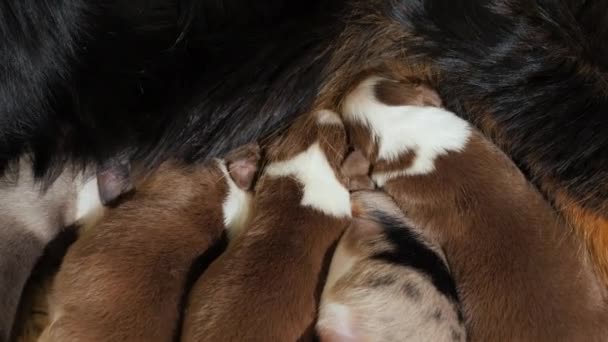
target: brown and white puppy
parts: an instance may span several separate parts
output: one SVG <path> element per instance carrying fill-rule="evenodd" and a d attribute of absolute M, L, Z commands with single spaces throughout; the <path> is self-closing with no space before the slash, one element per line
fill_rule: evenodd
<path fill-rule="evenodd" d="M 247 228 L 209 268 L 193 287 L 185 316 L 182 341 L 293 341 L 312 337 L 320 293 L 319 282 L 324 275 L 329 260 L 327 253 L 348 224 L 351 214 L 350 195 L 339 179 L 338 169 L 347 151 L 346 134 L 338 115 L 329 111 L 320 111 L 313 114 L 303 115 L 277 140 L 272 143 L 267 152 L 269 164 L 256 185 L 251 223 Z"/>
<path fill-rule="evenodd" d="M 107 164 L 97 169 L 90 165 L 82 171 L 76 166 L 68 164 L 46 189 L 43 184 L 34 174 L 31 159 L 24 157 L 14 165 L 0 181 L 0 309 L 0 342 L 8 341 L 22 292 L 31 272 L 44 251 L 45 246 L 52 240 L 66 227 L 72 225 L 90 226 L 100 219 L 104 211 L 104 205 L 114 201 L 132 188 L 129 163 L 119 162 L 120 158 L 109 160 Z"/>
<path fill-rule="evenodd" d="M 239 228 L 245 222 L 251 195 L 246 191 L 254 178 L 259 157 L 258 148 L 249 146 L 232 154 L 224 160 L 216 160 L 210 165 L 185 165 L 175 162 L 166 162 L 139 186 L 132 199 L 111 210 L 100 224 L 80 237 L 69 250 L 55 279 L 50 297 L 50 324 L 41 336 L 40 341 L 127 341 L 131 342 L 172 341 L 179 327 L 180 305 L 190 268 L 197 257 L 203 254 L 220 239 L 225 229 Z"/>
<path fill-rule="evenodd" d="M 343 119 L 351 129 L 351 138 L 373 164 L 372 179 L 394 199 L 413 225 L 428 232 L 444 251 L 456 282 L 470 339 L 475 341 L 604 341 L 608 335 L 608 317 L 607 294 L 593 273 L 589 257 L 581 244 L 544 199 L 527 181 L 512 161 L 466 122 L 452 113 L 438 107 L 420 106 L 436 96 L 430 89 L 371 76 L 358 85 L 343 101 Z"/>
<path fill-rule="evenodd" d="M 352 194 L 353 210 L 353 220 L 341 239 L 334 254 L 322 296 L 317 327 L 322 342 L 337 341 L 466 341 L 466 332 L 460 311 L 456 288 L 443 253 L 426 232 L 411 224 L 388 195 L 382 192 L 361 191 Z"/>

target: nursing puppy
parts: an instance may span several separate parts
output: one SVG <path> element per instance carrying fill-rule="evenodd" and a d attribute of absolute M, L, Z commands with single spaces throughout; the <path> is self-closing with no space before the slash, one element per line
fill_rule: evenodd
<path fill-rule="evenodd" d="M 40 341 L 172 341 L 176 332 L 180 315 L 180 304 L 190 268 L 196 258 L 204 253 L 221 238 L 225 228 L 238 228 L 246 221 L 250 196 L 247 192 L 256 171 L 259 157 L 257 146 L 248 146 L 234 152 L 223 161 L 216 161 L 209 165 L 182 165 L 175 162 L 166 162 L 141 185 L 133 198 L 108 213 L 107 219 L 81 237 L 69 250 L 55 279 L 49 301 L 51 323 L 41 336 Z"/>
<path fill-rule="evenodd" d="M 267 155 L 269 163 L 256 185 L 251 224 L 209 268 L 193 287 L 185 316 L 182 341 L 293 341 L 312 337 L 320 291 L 318 284 L 325 271 L 325 260 L 329 249 L 335 243 L 346 226 L 351 215 L 349 191 L 339 181 L 337 171 L 347 150 L 346 134 L 337 114 L 329 111 L 320 111 L 314 114 L 303 115 L 278 139 L 269 146 Z"/>
<path fill-rule="evenodd" d="M 43 253 L 46 245 L 58 235 L 61 230 L 70 225 L 93 225 L 104 213 L 104 205 L 114 202 L 123 194 L 131 190 L 132 185 L 129 165 L 118 158 L 113 159 L 96 169 L 90 165 L 82 171 L 78 171 L 79 166 L 71 165 L 66 166 L 56 179 L 47 187 L 35 178 L 30 160 L 24 157 L 0 179 L 0 257 L 0 333 L 0 341 L 7 341 L 9 336 L 22 292 L 34 266 Z"/>
<path fill-rule="evenodd" d="M 442 252 L 427 233 L 409 222 L 389 196 L 381 192 L 362 191 L 352 194 L 353 210 L 353 221 L 340 240 L 333 257 L 321 301 L 317 329 L 322 341 L 466 341 L 466 333 L 459 306 L 455 285 Z"/>
<path fill-rule="evenodd" d="M 581 248 L 581 244 L 548 204 L 507 157 L 462 119 L 444 109 L 423 105 L 440 103 L 434 92 L 422 86 L 371 77 L 363 81 L 343 100 L 343 119 L 348 123 L 352 139 L 372 163 L 373 169 L 371 175 L 374 182 L 392 196 L 413 226 L 420 227 L 443 248 L 456 282 L 470 339 L 476 341 L 598 341 L 608 336 L 608 310 L 606 293 L 593 273 L 588 254 Z"/>
<path fill-rule="evenodd" d="M 329 79 L 323 84 L 321 93 L 332 98 L 326 105 L 330 108 L 359 82 L 360 71 L 384 65 L 391 69 L 391 78 L 421 80 L 439 90 L 446 107 L 477 127 L 496 145 L 507 154 L 546 198 L 563 216 L 583 240 L 608 288 L 608 150 L 607 130 L 608 92 L 606 73 L 608 66 L 608 22 L 605 18 L 608 1 L 466 0 L 458 1 L 436 0 L 349 0 L 342 23 L 346 24 L 336 42 L 326 73 Z"/>

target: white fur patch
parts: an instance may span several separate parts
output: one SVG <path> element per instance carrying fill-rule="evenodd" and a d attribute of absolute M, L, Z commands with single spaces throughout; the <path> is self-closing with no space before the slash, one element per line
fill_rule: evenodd
<path fill-rule="evenodd" d="M 462 151 L 466 144 L 472 132 L 469 124 L 451 112 L 438 107 L 406 106 L 391 106 L 383 104 L 376 99 L 374 89 L 376 84 L 382 79 L 378 77 L 372 77 L 362 82 L 346 99 L 344 109 L 345 120 L 364 125 L 369 128 L 371 133 L 378 143 L 379 151 L 378 156 L 379 160 L 393 161 L 400 157 L 404 152 L 413 151 L 417 154 L 415 159 L 410 167 L 403 171 L 403 175 L 415 175 L 426 174 L 434 171 L 434 161 L 437 157 L 450 151 Z M 383 182 L 395 175 L 387 174 L 378 178 Z"/>
<path fill-rule="evenodd" d="M 315 143 L 305 151 L 286 161 L 276 162 L 267 167 L 266 174 L 272 177 L 281 177 L 292 176 L 298 180 L 303 186 L 303 197 L 301 201 L 302 205 L 314 208 L 328 215 L 336 217 L 351 217 L 351 209 L 350 196 L 348 191 L 337 179 L 334 172 L 321 149 L 319 144 Z"/>
<path fill-rule="evenodd" d="M 85 226 L 90 226 L 96 223 L 103 215 L 105 208 L 101 202 L 96 177 L 95 177 L 85 181 L 83 185 L 78 190 L 76 200 L 76 211 L 74 221 Z"/>
<path fill-rule="evenodd" d="M 335 303 L 324 303 L 320 305 L 319 319 L 316 327 L 318 331 L 323 331 L 330 332 L 335 336 L 340 338 L 340 340 L 351 341 L 357 340 L 354 332 L 351 311 L 347 306 Z"/>
<path fill-rule="evenodd" d="M 245 226 L 249 217 L 251 201 L 251 194 L 243 190 L 236 185 L 232 179 L 223 161 L 218 161 L 218 165 L 225 177 L 228 187 L 228 192 L 223 203 L 223 213 L 224 221 L 228 234 L 230 241 L 241 233 Z"/>
<path fill-rule="evenodd" d="M 322 125 L 334 125 L 343 126 L 343 122 L 338 114 L 330 110 L 321 110 L 316 113 L 317 117 L 317 122 Z"/>

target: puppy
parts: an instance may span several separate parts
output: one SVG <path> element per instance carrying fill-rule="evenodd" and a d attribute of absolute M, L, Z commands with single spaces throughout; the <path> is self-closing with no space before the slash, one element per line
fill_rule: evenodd
<path fill-rule="evenodd" d="M 180 314 L 180 303 L 190 268 L 196 258 L 204 253 L 221 238 L 225 228 L 237 228 L 245 222 L 251 195 L 246 192 L 253 179 L 259 158 L 258 147 L 248 146 L 234 152 L 222 161 L 215 161 L 211 164 L 185 166 L 175 162 L 166 162 L 139 187 L 133 198 L 110 212 L 98 226 L 84 234 L 69 250 L 55 279 L 50 299 L 50 324 L 41 336 L 40 341 L 171 341 L 177 331 Z"/>
<path fill-rule="evenodd" d="M 77 166 L 69 164 L 47 188 L 35 178 L 30 159 L 24 157 L 0 179 L 0 246 L 0 322 L 0 342 L 8 340 L 22 292 L 34 266 L 43 253 L 45 246 L 58 235 L 64 227 L 72 225 L 91 226 L 103 215 L 104 205 L 113 202 L 132 189 L 132 183 L 129 164 L 125 162 L 119 162 L 120 158 L 109 160 L 107 164 L 97 169 L 89 164 L 84 171 L 76 171 Z"/>
<path fill-rule="evenodd" d="M 466 341 L 466 335 L 454 282 L 442 251 L 424 231 L 410 224 L 393 201 L 385 193 L 364 191 L 352 194 L 353 210 L 353 221 L 341 239 L 334 254 L 321 300 L 317 329 L 322 341 Z"/>
<path fill-rule="evenodd" d="M 185 314 L 182 341 L 293 341 L 312 337 L 320 291 L 318 284 L 325 271 L 327 253 L 348 224 L 351 212 L 349 191 L 341 184 L 338 169 L 347 151 L 346 134 L 337 114 L 323 110 L 311 115 L 303 115 L 277 140 L 270 145 L 267 152 L 269 162 L 256 186 L 251 223 L 222 256 L 217 259 L 194 285 Z"/>
<path fill-rule="evenodd" d="M 343 119 L 348 124 L 352 140 L 372 163 L 372 180 L 393 197 L 412 225 L 426 231 L 444 250 L 457 286 L 470 339 L 474 341 L 599 341 L 608 336 L 607 294 L 594 274 L 588 256 L 576 238 L 537 191 L 529 184 L 511 160 L 485 139 L 465 121 L 442 108 L 422 105 L 440 103 L 434 91 L 424 87 L 375 77 L 364 79 L 343 101 Z"/>

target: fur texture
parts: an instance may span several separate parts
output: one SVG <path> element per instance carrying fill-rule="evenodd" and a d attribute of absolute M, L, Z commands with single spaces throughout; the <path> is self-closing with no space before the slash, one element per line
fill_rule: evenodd
<path fill-rule="evenodd" d="M 230 216 L 226 221 L 222 203 L 235 193 L 228 184 L 233 182 L 228 171 L 232 160 L 230 155 L 225 161 L 217 161 L 210 165 L 195 165 L 188 167 L 175 163 L 166 163 L 139 187 L 133 198 L 108 213 L 108 217 L 92 230 L 85 232 L 69 250 L 55 279 L 50 297 L 50 324 L 40 337 L 41 341 L 168 341 L 178 334 L 180 304 L 190 268 L 197 258 L 219 241 L 224 231 L 224 221 L 241 223 Z M 250 169 L 255 171 L 259 157 L 257 149 L 251 149 L 245 155 Z M 247 202 L 248 197 L 237 196 Z M 244 203 L 238 207 L 247 207 L 249 203 Z"/>
<path fill-rule="evenodd" d="M 285 0 L 245 4 L 230 0 L 105 0 L 98 2 L 75 0 L 25 2 L 10 0 L 0 6 L 0 30 L 3 40 L 0 75 L 0 172 L 27 151 L 33 158 L 36 177 L 54 178 L 67 160 L 103 162 L 110 156 L 120 153 L 154 166 L 168 157 L 198 160 L 217 156 L 275 130 L 308 106 L 317 87 L 320 67 L 318 55 L 325 50 L 335 29 L 321 30 L 320 17 L 306 24 L 305 18 L 331 15 L 334 5 L 319 1 L 301 1 L 290 7 Z M 288 94 L 289 102 L 279 96 L 264 100 L 271 90 Z M 225 101 L 236 94 L 240 101 Z M 302 29 L 305 24 L 310 30 L 292 35 Z M 274 68 L 261 67 L 274 64 Z"/>
<path fill-rule="evenodd" d="M 605 133 L 608 96 L 606 75 L 608 52 L 604 43 L 608 35 L 608 24 L 603 15 L 608 7 L 608 1 L 586 1 L 466 0 L 456 1 L 434 0 L 378 0 L 374 1 L 351 1 L 344 20 L 345 25 L 329 63 L 320 102 L 331 108 L 367 74 L 387 72 L 398 79 L 428 82 L 440 91 L 445 106 L 475 125 L 514 160 L 518 166 L 562 214 L 586 242 L 600 273 L 608 283 L 608 236 L 607 199 L 608 139 Z"/>
<path fill-rule="evenodd" d="M 94 224 L 101 216 L 103 209 L 99 199 L 94 172 L 90 169 L 80 172 L 68 167 L 61 173 L 49 188 L 45 189 L 36 181 L 30 160 L 23 158 L 11 173 L 12 177 L 6 177 L 0 180 L 0 236 L 0 305 L 4 308 L 0 312 L 0 341 L 8 341 L 21 294 L 32 270 L 43 253 L 45 246 L 57 236 L 66 226 L 78 223 Z"/>
<path fill-rule="evenodd" d="M 103 168 L 103 177 L 96 177 L 102 173 L 95 172 L 95 167 L 90 165 L 83 170 L 81 165 L 67 163 L 52 183 L 46 186 L 38 181 L 33 171 L 32 160 L 25 156 L 0 181 L 0 216 L 4 219 L 0 224 L 0 270 L 0 289 L 0 300 L 4 308 L 0 325 L 0 341 L 5 341 L 11 328 L 19 299 L 26 281 L 29 277 L 33 267 L 42 255 L 46 245 L 57 237 L 66 226 L 78 225 L 84 229 L 95 224 L 105 213 L 104 198 L 113 202 L 123 197 L 126 188 L 132 188 L 132 182 L 129 171 L 125 172 L 123 165 L 113 162 L 114 158 L 109 158 L 110 163 Z M 118 190 L 117 183 L 127 187 Z"/>
<path fill-rule="evenodd" d="M 334 120 L 319 120 L 319 115 L 307 114 L 298 119 L 284 135 L 272 142 L 267 151 L 268 165 L 257 184 L 254 199 L 252 218 L 249 226 L 209 268 L 196 283 L 191 292 L 184 323 L 182 341 L 293 341 L 312 338 L 320 290 L 318 285 L 324 275 L 328 251 L 338 238 L 348 223 L 350 215 L 350 200 L 346 189 L 336 190 L 340 183 L 334 184 L 347 148 L 344 128 L 334 112 Z M 318 197 L 307 197 L 306 192 L 311 189 L 319 191 L 319 185 L 328 186 L 337 202 L 326 208 L 326 201 Z M 302 162 L 302 156 L 313 157 Z M 348 206 L 348 213 L 341 209 Z"/>
<path fill-rule="evenodd" d="M 280 5 L 281 1 L 243 6 L 232 1 L 106 0 L 95 2 L 83 0 L 33 1 L 7 0 L 0 5 L 0 164 L 3 185 L 22 172 L 30 176 L 27 191 L 29 204 L 59 207 L 58 212 L 14 212 L 22 201 L 14 202 L 4 192 L 0 201 L 12 211 L 0 233 L 3 272 L 7 274 L 0 282 L 3 291 L 0 300 L 10 309 L 4 310 L 0 338 L 6 338 L 22 286 L 47 241 L 71 221 L 54 220 L 74 204 L 74 194 L 56 194 L 53 189 L 65 186 L 65 171 L 77 173 L 85 169 L 97 169 L 99 176 L 114 186 L 99 189 L 103 204 L 110 204 L 122 193 L 131 190 L 131 183 L 121 181 L 132 176 L 127 170 L 118 180 L 106 172 L 108 168 L 128 166 L 131 160 L 151 170 L 169 157 L 190 161 L 206 160 L 275 130 L 286 123 L 310 103 L 319 82 L 320 54 L 328 48 L 326 42 L 335 30 L 316 30 L 317 22 L 306 24 L 312 28 L 291 36 L 307 16 L 325 12 L 319 1 L 301 2 L 298 11 Z M 51 220 L 52 224 L 38 222 L 39 227 L 30 227 L 46 237 L 41 241 L 20 224 L 11 225 L 14 220 Z M 14 166 L 27 156 L 32 173 Z M 286 96 L 267 98 L 263 95 L 272 90 L 282 91 Z M 122 160 L 114 166 L 112 159 L 118 154 Z M 262 68 L 267 63 L 275 63 L 275 68 Z M 238 93 L 239 101 L 226 101 Z"/>
<path fill-rule="evenodd" d="M 470 129 L 464 145 L 458 150 L 436 149 L 445 152 L 436 157 L 427 172 L 412 174 L 408 172 L 431 146 L 451 146 L 454 142 L 444 140 L 456 130 L 460 131 L 464 121 L 446 110 L 412 106 L 407 102 L 399 104 L 383 104 L 377 94 L 373 83 L 363 82 L 346 98 L 344 118 L 346 124 L 360 127 L 350 135 L 363 135 L 367 137 L 352 139 L 360 143 L 367 141 L 368 146 L 359 146 L 364 151 L 376 151 L 367 155 L 372 164 L 372 179 L 376 178 L 376 173 L 387 174 L 383 188 L 392 197 L 415 226 L 422 227 L 442 246 L 449 263 L 459 292 L 470 339 L 476 341 L 603 340 L 608 332 L 605 323 L 608 318 L 608 294 L 593 271 L 588 255 L 551 207 L 529 183 L 510 160 L 476 130 Z M 379 155 L 380 144 L 392 144 L 395 138 L 389 130 L 377 130 L 371 118 L 389 115 L 396 110 L 401 110 L 403 115 L 394 125 L 407 125 L 419 115 L 429 120 L 452 114 L 454 125 L 438 125 L 432 136 L 437 140 L 430 142 L 425 135 L 408 146 L 403 145 L 400 152 L 386 157 Z M 362 123 L 359 119 L 362 115 L 370 118 Z M 405 85 L 403 92 L 409 91 L 412 87 Z M 364 105 L 371 101 L 375 106 Z"/>
<path fill-rule="evenodd" d="M 23 2 L 14 0 L 4 2 L 0 10 L 3 39 L 0 88 L 0 169 L 29 150 L 34 157 L 35 175 L 60 174 L 60 164 L 72 158 L 102 160 L 126 149 L 131 157 L 156 165 L 169 156 L 198 160 L 209 158 L 287 125 L 298 114 L 308 108 L 320 89 L 320 106 L 335 109 L 343 96 L 369 69 L 388 69 L 402 77 L 428 81 L 439 89 L 447 107 L 476 125 L 506 153 L 562 213 L 587 242 L 601 273 L 608 279 L 608 228 L 606 188 L 608 141 L 603 129 L 608 98 L 606 85 L 608 24 L 603 15 L 608 7 L 608 1 L 447 0 L 347 0 L 292 2 L 280 1 L 243 3 L 231 0 L 136 0 L 106 0 L 97 4 L 76 0 Z"/>
<path fill-rule="evenodd" d="M 317 329 L 323 342 L 338 341 L 467 341 L 466 332 L 455 285 L 441 249 L 427 232 L 410 224 L 390 197 L 379 192 L 357 192 L 352 195 L 353 207 L 353 221 L 340 240 L 333 256 L 320 304 Z"/>

